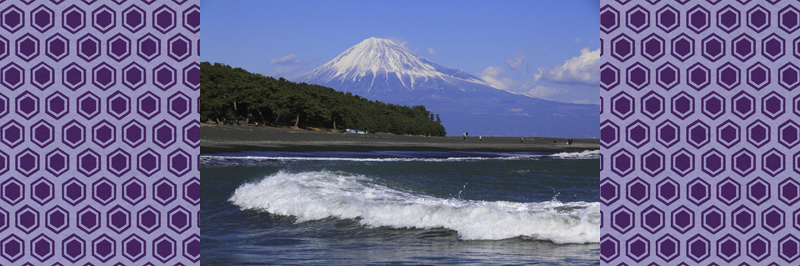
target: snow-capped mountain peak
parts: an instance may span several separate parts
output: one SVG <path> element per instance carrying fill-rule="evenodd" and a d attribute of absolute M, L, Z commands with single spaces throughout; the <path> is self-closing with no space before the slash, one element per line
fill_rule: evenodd
<path fill-rule="evenodd" d="M 398 83 L 404 88 L 409 90 L 424 89 L 442 89 L 442 86 L 432 85 L 434 83 L 451 84 L 455 82 L 463 81 L 485 85 L 486 83 L 478 78 L 460 70 L 447 69 L 413 53 L 407 49 L 387 39 L 371 37 L 351 47 L 327 63 L 312 71 L 298 77 L 294 80 L 310 83 L 325 84 L 334 88 L 360 93 L 371 93 L 373 88 L 379 88 L 386 84 Z M 350 90 L 335 84 L 352 83 L 359 83 L 358 89 Z M 353 88 L 352 84 L 347 86 Z"/>

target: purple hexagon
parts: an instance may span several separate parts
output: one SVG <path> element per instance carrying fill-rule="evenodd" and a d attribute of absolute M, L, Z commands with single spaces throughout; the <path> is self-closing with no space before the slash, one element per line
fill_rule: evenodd
<path fill-rule="evenodd" d="M 137 40 L 138 46 L 137 55 L 149 62 L 160 55 L 160 40 L 151 34 L 149 33 L 142 37 Z"/>
<path fill-rule="evenodd" d="M 150 149 L 148 149 L 143 152 L 139 154 L 137 158 L 138 164 L 137 168 L 139 171 L 147 176 L 151 176 L 159 170 L 160 170 L 160 154 L 155 152 Z"/>
<path fill-rule="evenodd" d="M 711 197 L 711 186 L 706 182 L 700 178 L 696 178 L 687 184 L 686 191 L 687 189 L 687 196 L 688 200 L 698 206 L 708 201 Z"/>
<path fill-rule="evenodd" d="M 684 119 L 694 113 L 694 97 L 693 97 L 687 93 L 682 91 L 672 98 L 671 103 L 671 113 L 681 119 Z"/>
<path fill-rule="evenodd" d="M 153 69 L 153 73 L 154 85 L 159 88 L 163 90 L 167 90 L 173 86 L 177 83 L 176 77 L 177 73 L 175 69 L 165 63 L 161 64 Z"/>
<path fill-rule="evenodd" d="M 175 257 L 177 252 L 176 249 L 177 243 L 171 238 L 167 234 L 163 234 L 157 238 L 153 242 L 153 255 L 160 261 L 165 263 Z"/>
<path fill-rule="evenodd" d="M 101 64 L 95 67 L 92 71 L 92 84 L 103 90 L 106 90 L 115 85 L 116 81 L 116 70 L 109 65 L 105 63 L 101 63 Z"/>
<path fill-rule="evenodd" d="M 627 132 L 626 136 L 627 142 L 634 146 L 634 147 L 639 148 L 643 145 L 648 142 L 649 138 L 649 127 L 643 122 L 639 120 L 629 124 L 626 130 Z"/>
<path fill-rule="evenodd" d="M 24 142 L 25 135 L 24 132 L 25 128 L 20 124 L 16 121 L 11 120 L 0 128 L 0 134 L 1 136 L 0 141 L 9 147 L 13 148 Z"/>
<path fill-rule="evenodd" d="M 712 119 L 716 119 L 720 117 L 724 113 L 725 107 L 725 99 L 721 96 L 715 92 L 712 92 L 702 98 L 702 113 Z"/>
<path fill-rule="evenodd" d="M 675 172 L 681 176 L 684 176 L 690 172 L 694 170 L 694 154 L 690 152 L 685 149 L 682 149 L 672 155 L 671 169 Z"/>
<path fill-rule="evenodd" d="M 90 92 L 87 92 L 79 97 L 77 100 L 78 112 L 79 114 L 88 120 L 90 120 L 96 116 L 100 114 L 101 107 L 100 106 L 101 102 L 99 97 Z"/>
<path fill-rule="evenodd" d="M 130 103 L 130 98 L 121 92 L 117 91 L 107 98 L 107 113 L 111 114 L 114 118 L 120 119 L 126 116 L 131 112 Z"/>
<path fill-rule="evenodd" d="M 140 30 L 145 26 L 146 20 L 146 13 L 140 8 L 133 4 L 132 6 L 124 10 L 122 14 L 123 22 L 123 27 L 124 27 L 134 33 Z"/>
<path fill-rule="evenodd" d="M 762 261 L 769 256 L 770 252 L 770 244 L 769 240 L 760 234 L 757 234 L 751 238 L 747 240 L 746 248 L 747 256 L 758 262 Z"/>
<path fill-rule="evenodd" d="M 182 138 L 184 143 L 194 148 L 198 148 L 200 144 L 200 128 L 199 124 L 196 120 L 188 123 L 183 127 L 183 131 Z"/>
<path fill-rule="evenodd" d="M 745 206 L 743 205 L 733 211 L 731 215 L 732 221 L 731 226 L 738 231 L 743 234 L 744 234 L 751 230 L 755 227 L 755 220 L 756 216 L 754 212 Z"/>
<path fill-rule="evenodd" d="M 701 217 L 702 221 L 701 223 L 703 228 L 714 234 L 718 232 L 725 227 L 725 212 L 724 212 L 715 206 L 712 206 L 702 212 Z"/>
<path fill-rule="evenodd" d="M 637 177 L 633 180 L 627 184 L 627 193 L 626 198 L 630 201 L 637 205 L 640 205 L 649 199 L 649 189 L 650 187 L 648 183 Z"/>
<path fill-rule="evenodd" d="M 11 205 L 15 205 L 20 202 L 21 202 L 24 197 L 25 192 L 24 185 L 20 182 L 12 177 L 5 181 L 0 186 L 2 189 L 0 192 L 0 198 L 5 202 Z"/>
<path fill-rule="evenodd" d="M 634 170 L 635 160 L 633 155 L 626 150 L 622 149 L 612 155 L 612 171 L 621 176 L 625 176 L 629 174 Z M 184 155 L 188 161 L 189 156 L 185 155 Z"/>
<path fill-rule="evenodd" d="M 137 214 L 138 222 L 137 227 L 143 231 L 147 233 L 151 233 L 159 227 L 160 223 L 160 213 L 156 210 L 150 206 L 148 206 L 141 210 Z"/>
<path fill-rule="evenodd" d="M 740 26 L 740 14 L 738 10 L 729 5 L 728 5 L 723 8 L 717 12 L 717 27 L 721 29 L 727 33 L 730 33 L 735 30 Z"/>
<path fill-rule="evenodd" d="M 55 83 L 55 70 L 51 67 L 44 63 L 40 63 L 31 69 L 30 73 L 32 82 L 34 86 L 41 90 L 43 90 L 49 87 Z"/>
<path fill-rule="evenodd" d="M 65 210 L 59 206 L 56 206 L 46 212 L 45 217 L 45 224 L 48 229 L 57 234 L 69 227 L 69 213 Z"/>
<path fill-rule="evenodd" d="M 100 228 L 101 221 L 101 216 L 99 212 L 90 206 L 88 206 L 78 211 L 77 216 L 77 225 L 79 229 L 88 234 L 89 234 Z"/>
<path fill-rule="evenodd" d="M 43 234 L 41 234 L 35 238 L 31 242 L 31 253 L 35 258 L 41 262 L 45 261 L 52 257 L 55 253 L 54 248 L 54 241 L 48 237 Z"/>
<path fill-rule="evenodd" d="M 74 263 L 81 259 L 85 256 L 85 245 L 86 245 L 85 241 L 76 235 L 72 233 L 66 240 L 62 242 L 62 253 L 67 260 Z"/>
<path fill-rule="evenodd" d="M 799 85 L 800 85 L 800 70 L 796 66 L 791 63 L 787 63 L 779 69 L 779 84 L 786 89 L 791 91 Z"/>
<path fill-rule="evenodd" d="M 608 33 L 618 28 L 619 26 L 619 12 L 613 8 L 609 5 L 604 5 L 600 10 L 600 28 L 603 32 Z"/>
<path fill-rule="evenodd" d="M 39 40 L 31 34 L 26 34 L 20 38 L 16 42 L 16 47 L 15 51 L 18 58 L 24 60 L 25 62 L 29 62 L 33 59 L 38 56 L 40 52 L 39 49 Z"/>
<path fill-rule="evenodd" d="M 626 244 L 627 248 L 627 256 L 631 259 L 636 262 L 640 262 L 649 256 L 649 241 L 645 238 L 639 234 L 637 234 L 627 240 Z"/>
<path fill-rule="evenodd" d="M 680 255 L 680 242 L 671 235 L 667 234 L 657 240 L 656 245 L 656 253 L 658 257 L 668 262 L 673 260 Z"/>
<path fill-rule="evenodd" d="M 725 170 L 725 156 L 720 152 L 715 149 L 712 149 L 702 155 L 702 171 L 710 176 L 717 176 Z"/>
<path fill-rule="evenodd" d="M 717 241 L 717 256 L 729 263 L 735 259 L 740 256 L 740 241 L 736 238 L 729 234 L 727 234 L 722 238 Z"/>
<path fill-rule="evenodd" d="M 114 200 L 115 198 L 116 185 L 104 177 L 99 180 L 93 183 L 92 188 L 92 199 L 104 206 Z"/>
<path fill-rule="evenodd" d="M 31 12 L 32 16 L 31 21 L 32 19 L 32 26 L 37 30 L 42 33 L 50 29 L 54 26 L 54 12 L 45 5 L 41 5 L 35 9 Z"/>
<path fill-rule="evenodd" d="M 85 12 L 80 8 L 74 5 L 73 5 L 62 12 L 62 26 L 69 32 L 74 34 L 85 27 Z"/>
<path fill-rule="evenodd" d="M 616 201 L 620 198 L 619 192 L 619 185 L 610 178 L 606 178 L 601 181 L 600 188 L 600 199 L 603 204 L 609 205 Z"/>
<path fill-rule="evenodd" d="M 100 155 L 96 152 L 90 149 L 86 149 L 78 155 L 77 161 L 78 163 L 78 171 L 83 174 L 87 176 L 91 176 L 99 172 L 102 164 Z"/>
<path fill-rule="evenodd" d="M 78 56 L 83 59 L 89 62 L 95 59 L 100 56 L 101 52 L 101 43 L 99 39 L 90 34 L 86 34 L 77 41 L 78 51 Z"/>
<path fill-rule="evenodd" d="M 711 130 L 709 126 L 704 123 L 700 120 L 698 120 L 687 126 L 686 138 L 689 144 L 696 148 L 700 148 L 710 142 L 710 138 Z"/>
<path fill-rule="evenodd" d="M 686 233 L 690 229 L 694 226 L 694 212 L 685 206 L 681 206 L 671 212 L 671 227 L 678 232 L 682 234 Z"/>
<path fill-rule="evenodd" d="M 24 149 L 21 153 L 17 154 L 16 161 L 16 167 L 17 171 L 27 177 L 31 176 L 34 173 L 39 170 L 39 155 L 31 149 Z"/>
<path fill-rule="evenodd" d="M 178 149 L 171 153 L 168 157 L 168 170 L 177 176 L 181 176 L 187 173 L 191 170 L 191 156 L 186 152 L 180 149 Z M 631 171 L 633 167 L 631 164 Z M 631 160 L 633 160 L 632 157 L 631 155 Z"/>
<path fill-rule="evenodd" d="M 700 63 L 696 63 L 687 69 L 687 82 L 690 86 L 696 90 L 700 90 L 704 88 L 710 84 L 710 79 L 711 71 Z"/>
<path fill-rule="evenodd" d="M 123 252 L 123 256 L 131 261 L 135 262 L 144 257 L 146 253 L 146 244 L 144 240 L 140 237 L 134 234 L 133 234 L 128 237 L 122 241 Z"/>
<path fill-rule="evenodd" d="M 62 35 L 58 33 L 48 39 L 44 42 L 46 43 L 45 54 L 50 58 L 57 62 L 64 58 L 68 55 L 70 50 L 69 47 L 69 41 Z"/>
<path fill-rule="evenodd" d="M 187 258 L 193 262 L 198 262 L 200 258 L 200 237 L 196 234 L 194 234 L 188 238 L 184 240 L 183 245 L 183 256 Z"/>
<path fill-rule="evenodd" d="M 1 12 L 0 16 L 2 17 L 2 28 L 8 30 L 11 34 L 15 32 L 24 26 L 24 18 L 25 12 L 24 12 L 15 6 L 12 5 Z"/>
<path fill-rule="evenodd" d="M 85 186 L 82 182 L 78 181 L 76 178 L 72 178 L 62 185 L 62 198 L 68 203 L 74 206 L 79 203 L 83 201 L 86 197 Z"/>
<path fill-rule="evenodd" d="M 131 157 L 129 153 L 126 152 L 122 149 L 118 149 L 111 153 L 107 157 L 107 168 L 114 174 L 119 177 L 131 170 L 130 161 Z"/>
<path fill-rule="evenodd" d="M 62 70 L 62 84 L 74 91 L 86 84 L 85 70 L 76 63 L 72 63 Z"/>
<path fill-rule="evenodd" d="M 177 18 L 176 12 L 167 6 L 163 5 L 157 9 L 153 13 L 153 27 L 160 32 L 165 34 L 176 27 L 176 16 Z"/>
<path fill-rule="evenodd" d="M 625 119 L 630 116 L 635 112 L 635 104 L 633 98 L 625 92 L 621 92 L 613 97 L 611 100 L 612 104 L 612 113 L 621 119 Z"/>
<path fill-rule="evenodd" d="M 711 254 L 710 249 L 711 244 L 709 240 L 699 234 L 698 234 L 690 238 L 687 242 L 687 254 L 689 258 L 698 263 L 708 258 Z"/>
<path fill-rule="evenodd" d="M 15 216 L 16 228 L 27 234 L 29 234 L 39 227 L 39 214 L 36 210 L 29 206 L 25 205 L 17 211 Z"/>
<path fill-rule="evenodd" d="M 738 117 L 742 119 L 746 119 L 755 113 L 755 98 L 749 94 L 743 91 L 735 95 L 731 100 L 732 112 Z"/>
<path fill-rule="evenodd" d="M 788 33 L 792 33 L 797 30 L 800 26 L 800 12 L 795 7 L 791 6 L 787 6 L 787 7 L 779 11 L 778 17 L 780 21 L 778 24 L 780 28 Z"/>
<path fill-rule="evenodd" d="M 68 113 L 69 108 L 69 104 L 68 99 L 64 95 L 59 92 L 56 92 L 46 98 L 46 113 L 52 117 L 56 119 L 60 119 L 61 118 Z"/>
<path fill-rule="evenodd" d="M 642 165 L 641 167 L 644 172 L 654 177 L 664 171 L 665 167 L 665 158 L 664 154 L 655 149 L 651 149 L 651 150 L 647 152 L 642 155 Z"/>
<path fill-rule="evenodd" d="M 635 53 L 635 42 L 631 38 L 624 34 L 621 34 L 612 40 L 612 56 L 616 59 L 623 62 L 631 58 Z"/>
<path fill-rule="evenodd" d="M 664 102 L 664 98 L 658 94 L 653 91 L 647 93 L 644 97 L 641 98 L 641 112 L 651 119 L 655 119 L 665 112 Z"/>
<path fill-rule="evenodd" d="M 680 12 L 679 12 L 670 6 L 667 5 L 657 11 L 656 15 L 657 21 L 656 25 L 661 29 L 668 33 L 675 29 L 679 26 L 680 22 Z"/>
<path fill-rule="evenodd" d="M 118 34 L 110 38 L 107 42 L 107 54 L 113 59 L 119 62 L 131 55 L 131 50 L 130 46 L 131 44 L 131 40 L 122 34 Z"/>
<path fill-rule="evenodd" d="M 15 90 L 24 84 L 25 77 L 23 68 L 13 62 L 3 67 L 0 71 L 0 75 L 2 78 L 0 81 L 0 83 L 10 90 Z"/>
<path fill-rule="evenodd" d="M 69 156 L 62 150 L 57 148 L 46 155 L 45 160 L 45 167 L 47 171 L 55 176 L 59 176 L 68 170 L 69 162 Z"/>
<path fill-rule="evenodd" d="M 200 68 L 198 63 L 195 62 L 188 66 L 183 69 L 183 84 L 193 90 L 198 90 L 200 82 Z M 601 73 L 601 80 L 603 77 Z"/>
<path fill-rule="evenodd" d="M 779 185 L 779 199 L 788 205 L 792 205 L 800 200 L 800 183 L 791 178 L 787 178 L 786 180 L 782 181 Z"/>
<path fill-rule="evenodd" d="M 122 69 L 123 77 L 122 81 L 124 85 L 133 90 L 137 89 L 146 83 L 146 78 L 145 69 L 136 63 L 134 62 Z"/>
<path fill-rule="evenodd" d="M 785 227 L 784 219 L 785 215 L 785 212 L 773 205 L 766 210 L 761 213 L 761 224 L 764 229 L 773 234 L 777 233 L 779 231 Z"/>
<path fill-rule="evenodd" d="M 778 246 L 779 252 L 779 257 L 783 259 L 787 262 L 794 262 L 800 255 L 800 241 L 796 236 L 788 235 L 783 238 L 779 240 Z"/>
<path fill-rule="evenodd" d="M 721 67 L 717 69 L 717 74 L 716 83 L 726 89 L 730 90 L 736 87 L 741 83 L 739 78 L 740 74 L 740 70 L 734 65 L 730 63 L 726 63 Z"/>
<path fill-rule="evenodd" d="M 693 39 L 689 37 L 685 34 L 682 34 L 675 38 L 671 40 L 672 46 L 671 53 L 673 57 L 681 61 L 684 61 L 694 55 L 694 50 Z"/>
<path fill-rule="evenodd" d="M 762 155 L 761 166 L 762 164 L 762 170 L 771 176 L 775 177 L 778 174 L 784 171 L 785 169 L 784 163 L 785 159 L 784 154 L 773 148 Z"/>
<path fill-rule="evenodd" d="M 617 86 L 620 82 L 619 73 L 621 72 L 617 68 L 607 62 L 600 67 L 600 84 L 603 89 L 609 90 Z"/>
<path fill-rule="evenodd" d="M 626 84 L 637 90 L 640 90 L 649 84 L 649 69 L 640 63 L 637 63 L 627 69 L 627 76 L 626 74 L 627 79 Z"/>
<path fill-rule="evenodd" d="M 664 228 L 665 224 L 664 219 L 665 219 L 665 215 L 663 211 L 659 209 L 652 205 L 641 212 L 641 227 L 651 233 L 655 233 L 659 231 Z"/>
<path fill-rule="evenodd" d="M 26 119 L 30 119 L 39 112 L 39 98 L 34 95 L 29 91 L 26 91 L 19 95 L 16 99 L 16 105 L 15 112 L 19 115 Z"/>
<path fill-rule="evenodd" d="M 656 130 L 657 142 L 665 146 L 666 147 L 670 147 L 676 143 L 680 140 L 680 128 L 676 124 L 671 121 L 667 120 L 657 126 Z"/>
<path fill-rule="evenodd" d="M 114 10 L 105 5 L 103 5 L 96 9 L 92 13 L 92 24 L 94 28 L 103 33 L 107 32 L 115 26 L 115 20 L 116 16 L 115 15 Z"/>
<path fill-rule="evenodd" d="M 115 243 L 114 239 L 105 234 L 104 234 L 97 238 L 92 241 L 92 256 L 102 262 L 106 262 L 114 257 L 116 248 L 115 247 L 116 241 Z"/>
<path fill-rule="evenodd" d="M 106 221 L 107 227 L 112 229 L 115 233 L 121 233 L 131 227 L 130 219 L 131 215 L 129 211 L 119 205 L 118 205 L 108 211 Z"/>
<path fill-rule="evenodd" d="M 168 53 L 169 57 L 177 61 L 182 61 L 189 57 L 191 53 L 192 48 L 191 47 L 191 41 L 186 37 L 181 34 L 177 34 L 177 35 L 173 37 L 168 40 Z M 633 49 L 633 43 L 631 40 L 631 49 Z M 631 50 L 631 56 L 633 53 Z"/>
<path fill-rule="evenodd" d="M 773 62 L 782 57 L 785 53 L 784 48 L 785 44 L 783 39 L 774 33 L 762 40 L 762 50 L 761 54 L 768 59 Z"/>
<path fill-rule="evenodd" d="M 759 62 L 747 69 L 747 83 L 755 89 L 760 90 L 766 86 L 770 81 L 770 69 L 765 66 Z"/>
<path fill-rule="evenodd" d="M 793 121 L 789 120 L 779 126 L 778 130 L 779 142 L 783 145 L 788 148 L 792 148 L 797 145 L 800 141 L 800 126 Z"/>
<path fill-rule="evenodd" d="M 734 171 L 742 176 L 745 176 L 755 170 L 756 166 L 755 165 L 755 155 L 748 150 L 742 149 L 734 154 L 732 157 L 732 168 Z"/>
<path fill-rule="evenodd" d="M 142 201 L 146 196 L 145 185 L 140 181 L 134 177 L 124 183 L 123 184 L 123 199 L 129 203 L 135 205 Z"/>
<path fill-rule="evenodd" d="M 612 223 L 612 228 L 623 234 L 629 231 L 635 227 L 635 221 L 634 212 L 624 206 L 621 206 L 615 210 L 611 213 Z"/>
<path fill-rule="evenodd" d="M 160 112 L 160 98 L 151 92 L 149 91 L 144 94 L 138 98 L 137 102 L 138 104 L 137 113 L 148 119 L 150 119 Z"/>
<path fill-rule="evenodd" d="M 774 91 L 762 98 L 762 113 L 771 119 L 775 119 L 780 116 L 784 114 L 785 110 L 784 107 L 785 99 L 781 95 Z"/>
<path fill-rule="evenodd" d="M 92 141 L 96 144 L 103 148 L 108 147 L 115 139 L 116 133 L 116 129 L 109 121 L 103 120 L 98 123 L 92 127 Z"/>
<path fill-rule="evenodd" d="M 48 202 L 54 199 L 55 191 L 55 187 L 53 183 L 44 178 L 39 178 L 35 182 L 31 184 L 31 197 L 33 200 L 41 205 L 45 205 Z"/>
<path fill-rule="evenodd" d="M 126 124 L 122 128 L 123 142 L 124 142 L 132 147 L 135 147 L 145 142 L 146 138 L 145 126 L 135 120 L 132 120 Z"/>
<path fill-rule="evenodd" d="M 700 4 L 690 9 L 687 13 L 687 27 L 696 33 L 699 33 L 710 27 L 710 12 L 704 8 Z"/>
<path fill-rule="evenodd" d="M 753 8 L 747 11 L 747 26 L 758 33 L 769 27 L 770 23 L 770 12 L 760 5 L 757 5 Z"/>
<path fill-rule="evenodd" d="M 702 40 L 702 47 L 701 51 L 703 57 L 713 62 L 721 58 L 725 55 L 725 44 L 724 40 L 715 34 L 711 34 Z"/>
<path fill-rule="evenodd" d="M 751 58 L 755 55 L 756 48 L 755 47 L 756 43 L 754 39 L 746 34 L 742 34 L 734 39 L 731 46 L 733 56 L 741 61 L 745 61 Z"/>
<path fill-rule="evenodd" d="M 193 205 L 198 205 L 200 202 L 200 187 L 199 178 L 194 177 L 184 183 L 182 187 L 183 195 L 183 199 L 187 202 Z"/>
<path fill-rule="evenodd" d="M 24 256 L 24 245 L 25 241 L 13 234 L 0 241 L 1 250 L 0 248 L 0 255 L 7 260 L 11 262 L 14 262 Z"/>

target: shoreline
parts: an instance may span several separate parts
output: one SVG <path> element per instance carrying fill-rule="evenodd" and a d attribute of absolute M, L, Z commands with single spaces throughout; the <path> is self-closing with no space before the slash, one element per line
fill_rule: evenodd
<path fill-rule="evenodd" d="M 567 145 L 564 138 L 556 139 L 558 144 L 553 146 L 553 138 L 535 137 L 525 137 L 522 143 L 519 137 L 484 137 L 480 141 L 477 136 L 470 136 L 466 141 L 461 137 L 432 137 L 386 134 L 381 133 L 360 135 L 352 133 L 340 133 L 294 129 L 285 129 L 266 127 L 205 124 L 201 122 L 200 154 L 207 154 L 225 152 L 254 151 L 472 151 L 495 152 L 576 152 L 601 149 L 599 139 L 574 139 L 573 145 Z"/>

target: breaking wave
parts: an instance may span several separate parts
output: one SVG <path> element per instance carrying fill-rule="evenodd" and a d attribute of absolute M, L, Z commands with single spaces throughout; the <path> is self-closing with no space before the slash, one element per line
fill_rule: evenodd
<path fill-rule="evenodd" d="M 462 240 L 496 240 L 520 237 L 525 239 L 548 240 L 556 244 L 579 243 L 598 243 L 600 239 L 600 204 L 596 202 L 579 202 L 563 203 L 556 201 L 525 203 L 501 201 L 479 201 L 450 198 L 440 198 L 392 188 L 377 183 L 370 177 L 340 172 L 322 171 L 291 173 L 281 171 L 256 182 L 242 184 L 228 200 L 243 210 L 265 211 L 273 214 L 296 217 L 298 223 L 329 218 L 352 219 L 367 227 L 416 228 L 421 229 L 444 228 L 456 231 Z"/>

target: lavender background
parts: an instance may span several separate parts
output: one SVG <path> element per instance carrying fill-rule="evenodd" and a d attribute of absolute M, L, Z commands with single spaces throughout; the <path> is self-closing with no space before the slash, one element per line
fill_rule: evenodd
<path fill-rule="evenodd" d="M 602 50 L 601 85 L 602 89 L 601 142 L 604 146 L 601 179 L 602 222 L 601 261 L 606 265 L 796 265 L 800 256 L 800 211 L 795 207 L 800 198 L 800 151 L 800 119 L 800 67 L 800 13 L 797 1 L 713 1 L 649 1 L 603 0 L 600 5 Z"/>
<path fill-rule="evenodd" d="M 0 1 L 0 265 L 188 265 L 199 264 L 199 173 L 198 169 L 199 125 L 197 116 L 199 76 L 199 0 L 155 1 L 151 0 L 77 1 Z"/>

